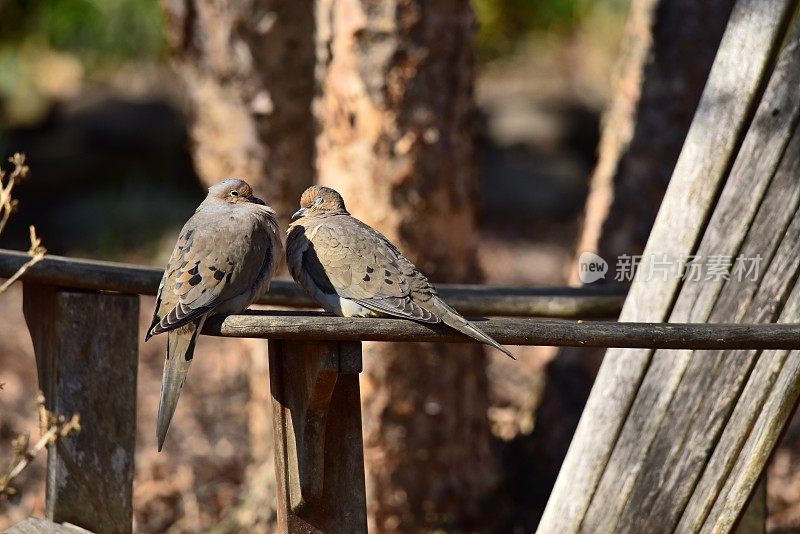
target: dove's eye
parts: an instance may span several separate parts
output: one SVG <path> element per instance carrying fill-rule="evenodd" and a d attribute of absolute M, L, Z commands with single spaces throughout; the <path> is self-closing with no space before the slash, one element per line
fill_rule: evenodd
<path fill-rule="evenodd" d="M 232 197 L 237 197 L 239 196 L 239 192 L 235 190 L 233 191 L 232 191 L 228 194 Z"/>
<path fill-rule="evenodd" d="M 324 201 L 324 199 L 322 197 L 318 197 L 313 204 L 317 206 L 322 204 Z"/>

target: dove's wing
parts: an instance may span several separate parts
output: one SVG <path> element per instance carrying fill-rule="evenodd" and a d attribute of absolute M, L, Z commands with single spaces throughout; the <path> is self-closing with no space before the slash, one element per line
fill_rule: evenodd
<path fill-rule="evenodd" d="M 440 299 L 426 277 L 381 234 L 365 224 L 347 215 L 336 215 L 323 218 L 310 219 L 292 227 L 287 242 L 287 260 L 292 276 L 314 296 L 320 300 L 320 293 L 337 295 L 369 309 L 387 314 L 430 323 L 442 322 L 465 334 L 502 351 L 514 358 L 509 351 L 464 318 Z"/>
<path fill-rule="evenodd" d="M 271 241 L 265 229 L 259 225 L 247 224 L 239 218 L 219 218 L 215 220 L 198 211 L 187 223 L 181 232 L 161 283 L 156 308 L 148 337 L 183 326 L 214 310 L 228 301 L 252 291 L 258 285 L 260 277 L 268 276 L 271 271 L 269 265 L 277 260 L 270 246 Z"/>
<path fill-rule="evenodd" d="M 439 322 L 439 318 L 413 301 L 411 293 L 433 296 L 435 292 L 426 279 L 384 236 L 365 224 L 347 215 L 338 215 L 305 222 L 305 228 L 297 226 L 292 229 L 287 244 L 289 266 L 295 279 L 306 286 L 312 283 L 318 290 L 329 294 L 334 293 L 372 310 L 424 322 Z"/>

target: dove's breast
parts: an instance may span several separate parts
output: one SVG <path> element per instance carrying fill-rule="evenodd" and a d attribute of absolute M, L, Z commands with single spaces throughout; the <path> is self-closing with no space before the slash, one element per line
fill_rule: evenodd
<path fill-rule="evenodd" d="M 256 300 L 268 290 L 272 278 L 276 272 L 283 256 L 283 248 L 279 233 L 278 225 L 274 218 L 273 213 L 271 211 L 267 213 L 260 213 L 256 224 L 260 231 L 256 233 L 259 239 L 263 239 L 266 243 L 266 249 L 262 266 L 254 292 L 251 303 Z"/>

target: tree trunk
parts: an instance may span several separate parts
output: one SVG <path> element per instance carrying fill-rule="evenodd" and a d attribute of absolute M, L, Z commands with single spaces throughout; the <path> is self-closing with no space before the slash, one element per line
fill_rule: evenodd
<path fill-rule="evenodd" d="M 605 282 L 613 282 L 617 258 L 621 254 L 638 255 L 643 250 L 703 89 L 734 2 L 730 0 L 699 2 L 692 0 L 634 0 L 631 6 L 615 82 L 614 95 L 605 116 L 597 163 L 591 179 L 583 228 L 577 248 L 577 256 L 586 251 L 596 252 L 609 263 L 610 273 Z M 578 284 L 576 263 L 570 271 L 570 282 Z"/>
<path fill-rule="evenodd" d="M 280 221 L 286 221 L 293 211 L 303 190 L 313 183 L 313 154 L 314 126 L 310 107 L 314 90 L 313 1 L 263 0 L 207 1 L 195 0 L 163 0 L 168 23 L 167 28 L 174 64 L 186 90 L 192 114 L 191 128 L 192 152 L 197 170 L 203 182 L 210 185 L 232 175 L 247 180 L 278 212 Z"/>
<path fill-rule="evenodd" d="M 232 175 L 247 180 L 278 213 L 278 219 L 284 226 L 295 209 L 302 191 L 313 183 L 314 126 L 311 106 L 314 90 L 314 3 L 310 0 L 238 0 L 226 2 L 215 0 L 163 0 L 172 55 L 177 73 L 185 88 L 191 113 L 192 153 L 200 179 L 208 186 Z M 250 532 L 274 531 L 276 497 L 267 350 L 264 342 L 239 340 L 242 352 L 250 356 L 250 368 L 246 370 L 250 385 L 250 401 L 247 407 L 251 461 L 239 507 L 232 516 L 239 527 Z"/>
<path fill-rule="evenodd" d="M 317 54 L 319 95 L 314 106 L 320 130 L 317 140 L 317 165 L 320 182 L 340 190 L 351 213 L 383 232 L 434 281 L 464 282 L 476 280 L 476 174 L 473 159 L 475 124 L 472 39 L 476 23 L 468 2 L 456 0 L 371 2 L 364 0 L 319 0 L 317 10 Z M 366 343 L 362 381 L 365 450 L 370 528 L 377 531 L 418 531 L 463 524 L 495 480 L 487 418 L 488 398 L 483 350 L 476 346 L 451 346 Z"/>

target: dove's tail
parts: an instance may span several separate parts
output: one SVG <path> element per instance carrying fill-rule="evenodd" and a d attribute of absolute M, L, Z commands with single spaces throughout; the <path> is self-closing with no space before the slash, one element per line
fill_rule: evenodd
<path fill-rule="evenodd" d="M 196 339 L 204 321 L 202 319 L 168 332 L 168 342 L 167 353 L 163 373 L 161 392 L 158 411 L 157 428 L 158 451 L 161 451 L 164 441 L 192 360 Z"/>
<path fill-rule="evenodd" d="M 515 356 L 506 348 L 497 342 L 459 314 L 452 308 L 440 299 L 434 297 L 430 305 L 426 306 L 446 324 L 470 337 L 495 348 L 501 351 L 516 361 Z"/>

